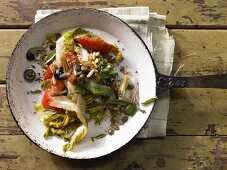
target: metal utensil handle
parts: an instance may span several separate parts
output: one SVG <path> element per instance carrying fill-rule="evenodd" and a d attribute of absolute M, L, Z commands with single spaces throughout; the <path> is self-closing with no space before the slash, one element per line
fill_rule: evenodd
<path fill-rule="evenodd" d="M 227 74 L 213 75 L 202 76 L 188 77 L 179 77 L 169 76 L 158 74 L 157 77 L 157 91 L 158 93 L 162 91 L 167 90 L 171 88 L 218 88 L 227 89 Z"/>

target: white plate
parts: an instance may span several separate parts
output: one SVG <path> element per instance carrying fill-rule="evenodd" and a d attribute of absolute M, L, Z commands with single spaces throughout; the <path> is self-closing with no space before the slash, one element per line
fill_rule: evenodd
<path fill-rule="evenodd" d="M 29 83 L 24 80 L 23 75 L 24 70 L 31 67 L 31 65 L 35 65 L 36 72 L 40 72 L 42 75 L 42 68 L 35 62 L 27 61 L 25 56 L 28 49 L 35 46 L 40 46 L 48 33 L 53 32 L 60 32 L 64 30 L 79 27 L 87 28 L 104 38 L 106 41 L 114 43 L 121 48 L 125 58 L 125 62 L 128 66 L 133 77 L 139 81 L 139 96 L 140 102 L 156 96 L 156 78 L 155 74 L 156 70 L 147 47 L 138 35 L 126 24 L 115 16 L 105 12 L 92 9 L 73 9 L 55 13 L 41 20 L 28 29 L 19 41 L 16 46 L 9 61 L 7 76 L 7 95 L 11 111 L 16 121 L 26 136 L 39 146 L 47 151 L 60 156 L 76 159 L 86 159 L 98 157 L 108 154 L 118 149 L 127 143 L 136 135 L 146 122 L 153 107 L 153 104 L 146 107 L 140 106 L 142 109 L 146 110 L 146 114 L 139 112 L 133 117 L 129 118 L 128 122 L 121 126 L 119 131 L 115 131 L 113 136 L 106 136 L 105 138 L 92 142 L 90 138 L 97 135 L 101 132 L 104 132 L 109 123 L 108 121 L 104 121 L 100 126 L 90 123 L 88 133 L 85 139 L 78 143 L 73 150 L 65 153 L 62 150 L 62 146 L 64 145 L 64 141 L 57 137 L 52 137 L 51 139 L 45 140 L 43 136 L 45 129 L 44 125 L 40 121 L 36 114 L 34 114 L 32 98 L 34 98 L 40 102 L 41 95 L 27 95 L 27 91 L 37 88 L 41 85 L 37 82 Z"/>

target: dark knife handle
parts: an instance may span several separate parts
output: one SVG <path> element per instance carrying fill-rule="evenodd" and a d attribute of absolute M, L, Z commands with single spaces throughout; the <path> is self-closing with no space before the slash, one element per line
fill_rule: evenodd
<path fill-rule="evenodd" d="M 179 77 L 169 76 L 158 74 L 157 75 L 157 91 L 158 93 L 162 91 L 167 90 L 171 88 L 216 88 L 227 89 L 227 74 L 213 75 L 200 76 L 190 77 Z"/>

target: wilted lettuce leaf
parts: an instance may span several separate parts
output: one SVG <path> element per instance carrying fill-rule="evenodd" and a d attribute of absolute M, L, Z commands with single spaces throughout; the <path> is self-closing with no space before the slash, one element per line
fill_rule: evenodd
<path fill-rule="evenodd" d="M 74 51 L 74 43 L 75 45 L 74 41 L 73 36 L 74 38 L 74 31 L 69 31 L 65 33 L 64 36 L 64 54 L 66 54 L 70 51 Z"/>
<path fill-rule="evenodd" d="M 83 125 L 81 125 L 81 126 L 77 128 L 77 129 L 74 133 L 70 139 L 70 142 L 68 143 L 63 146 L 63 152 L 65 152 L 71 150 L 75 144 L 82 140 L 86 135 L 88 130 L 87 126 Z"/>

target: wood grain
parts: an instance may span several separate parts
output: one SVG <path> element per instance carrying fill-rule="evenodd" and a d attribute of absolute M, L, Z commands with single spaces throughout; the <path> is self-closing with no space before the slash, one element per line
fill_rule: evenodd
<path fill-rule="evenodd" d="M 227 90 L 201 89 L 179 89 L 171 91 L 171 97 L 170 110 L 167 127 L 167 135 L 175 136 L 184 135 L 227 135 L 227 128 L 226 124 L 227 120 L 227 112 L 226 114 L 227 106 L 222 102 L 227 100 Z M 0 134 L 7 135 L 15 135 L 22 134 L 20 130 L 17 126 L 11 114 L 6 100 L 5 87 L 4 85 L 0 85 L 0 117 L 1 115 L 0 124 Z"/>
<path fill-rule="evenodd" d="M 180 71 L 178 75 L 180 76 L 182 75 L 187 76 L 198 75 L 219 74 L 227 72 L 227 55 L 226 57 L 227 49 L 227 30 L 186 30 L 170 29 L 170 34 L 173 35 L 176 42 L 175 54 L 174 58 L 173 71 L 173 75 L 177 69 L 182 65 L 185 65 Z M 5 81 L 5 73 L 8 61 L 6 57 L 10 56 L 13 49 L 16 43 L 22 35 L 26 30 L 22 29 L 23 30 L 12 30 L 0 29 L 0 35 L 1 39 L 0 40 L 0 81 Z"/>
<path fill-rule="evenodd" d="M 226 124 L 227 118 L 226 107 L 224 104 L 227 98 L 226 90 L 214 89 L 177 89 L 171 91 L 171 100 L 170 111 L 167 129 L 167 134 L 170 135 L 227 135 L 227 129 Z M 175 57 L 173 70 L 173 74 L 180 65 L 184 64 L 184 66 L 178 75 L 183 76 L 215 74 L 226 73 L 227 63 L 227 46 L 225 37 L 227 37 L 227 30 L 180 30 L 172 29 L 170 32 L 174 37 L 176 41 Z M 5 72 L 8 60 L 8 56 L 10 55 L 13 48 L 16 43 L 25 30 L 0 30 L 0 50 L 3 53 L 0 53 L 0 81 L 5 81 Z M 5 94 L 5 86 L 0 86 L 0 96 L 2 105 L 0 109 L 2 117 L 0 121 L 0 134 L 20 134 L 21 132 L 17 127 L 8 109 Z"/>
<path fill-rule="evenodd" d="M 210 0 L 181 0 L 183 1 L 175 0 L 123 0 L 125 1 L 117 0 L 108 0 L 110 1 L 103 0 L 91 1 L 93 0 L 79 1 L 55 0 L 30 1 L 20 0 L 4 0 L 0 5 L 0 24 L 1 28 L 26 28 L 31 25 L 34 21 L 34 16 L 37 9 L 63 9 L 85 7 L 96 8 L 113 7 L 136 6 L 149 6 L 151 11 L 155 11 L 160 14 L 167 15 L 167 26 L 173 28 L 226 28 L 227 24 L 227 9 L 226 11 L 227 4 L 226 0 L 216 0 L 218 1 Z"/>
<path fill-rule="evenodd" d="M 0 169 L 22 169 L 32 169 L 55 170 L 62 169 L 66 170 L 71 169 L 83 170 L 81 169 L 94 170 L 136 170 L 134 169 L 142 170 L 165 169 L 169 170 L 172 169 L 176 170 L 189 169 L 223 170 L 227 168 L 227 158 L 226 153 L 227 141 L 227 137 L 188 137 L 184 136 L 178 137 L 167 137 L 163 139 L 156 139 L 148 140 L 134 139 L 128 144 L 119 150 L 111 154 L 101 158 L 90 160 L 71 160 L 52 155 L 34 145 L 26 137 L 21 135 L 13 136 L 4 135 L 6 136 L 0 136 L 1 145 L 0 146 Z"/>

